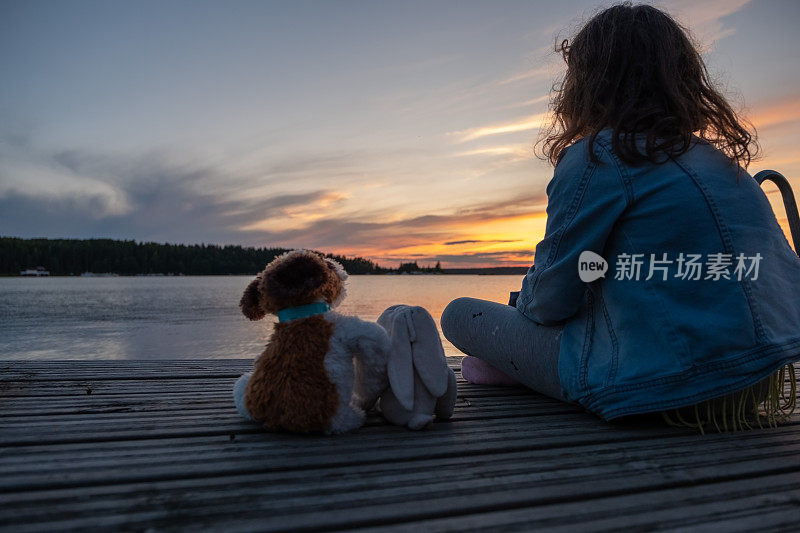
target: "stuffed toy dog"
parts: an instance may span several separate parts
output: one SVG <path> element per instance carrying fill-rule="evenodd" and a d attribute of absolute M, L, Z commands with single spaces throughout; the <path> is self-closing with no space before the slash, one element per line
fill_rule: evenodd
<path fill-rule="evenodd" d="M 258 422 L 267 430 L 274 431 L 341 433 L 358 429 L 365 420 L 365 410 L 373 406 L 381 392 L 387 387 L 386 364 L 390 348 L 390 341 L 384 329 L 376 324 L 330 311 L 344 299 L 347 275 L 340 264 L 313 251 L 295 250 L 274 259 L 246 288 L 240 302 L 242 313 L 251 320 L 258 320 L 269 314 L 276 314 L 279 320 L 262 355 L 255 360 L 253 373 L 241 376 L 234 387 L 234 398 L 238 411 L 245 417 Z"/>
<path fill-rule="evenodd" d="M 452 416 L 457 394 L 457 386 L 455 374 L 448 366 L 436 324 L 430 314 L 420 306 L 396 305 L 386 309 L 378 319 L 378 323 L 385 328 L 391 338 L 392 346 L 387 368 L 390 388 L 381 395 L 378 406 L 384 417 L 393 424 L 406 426 L 410 429 L 420 429 L 432 423 L 435 417 L 446 420 Z"/>

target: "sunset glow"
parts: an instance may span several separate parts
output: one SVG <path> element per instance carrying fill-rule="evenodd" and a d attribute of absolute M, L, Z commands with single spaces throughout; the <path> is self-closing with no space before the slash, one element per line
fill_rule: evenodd
<path fill-rule="evenodd" d="M 479 3 L 417 2 L 336 4 L 238 2 L 236 10 L 223 3 L 161 2 L 39 4 L 19 2 L 0 7 L 0 61 L 4 74 L 0 89 L 0 235 L 28 237 L 107 237 L 150 241 L 300 247 L 367 257 L 389 267 L 408 260 L 451 267 L 529 265 L 545 227 L 545 189 L 553 168 L 533 155 L 533 145 L 548 117 L 548 93 L 564 66 L 552 47 L 599 6 L 593 1 Z M 749 170 L 776 169 L 786 175 L 800 194 L 800 49 L 794 28 L 800 9 L 795 2 L 759 0 L 670 1 L 657 2 L 690 28 L 702 44 L 709 69 L 744 116 L 756 125 L 764 155 Z M 778 194 L 768 194 L 782 218 Z"/>

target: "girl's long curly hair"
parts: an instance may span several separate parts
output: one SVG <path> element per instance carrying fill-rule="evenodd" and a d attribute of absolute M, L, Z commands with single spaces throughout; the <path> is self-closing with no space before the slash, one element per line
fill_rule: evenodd
<path fill-rule="evenodd" d="M 568 65 L 564 79 L 555 85 L 551 106 L 553 120 L 543 132 L 538 142 L 543 157 L 556 166 L 567 147 L 580 138 L 588 136 L 591 158 L 597 162 L 592 146 L 599 131 L 607 127 L 613 128 L 613 150 L 626 163 L 636 165 L 648 162 L 658 163 L 690 150 L 694 135 L 723 151 L 732 163 L 746 168 L 759 151 L 754 126 L 737 115 L 721 93 L 713 87 L 705 65 L 687 30 L 666 13 L 650 5 L 636 5 L 626 2 L 597 13 L 570 41 L 565 39 L 556 48 Z M 636 136 L 646 139 L 644 146 L 637 146 Z"/>

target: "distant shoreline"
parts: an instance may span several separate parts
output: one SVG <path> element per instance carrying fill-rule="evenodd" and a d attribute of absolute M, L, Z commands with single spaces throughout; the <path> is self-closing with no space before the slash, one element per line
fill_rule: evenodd
<path fill-rule="evenodd" d="M 360 273 L 348 274 L 352 276 L 443 276 L 466 275 L 524 275 L 529 269 L 525 267 L 486 267 L 488 268 L 465 269 L 444 269 L 440 272 L 434 273 L 423 272 L 408 274 L 402 274 L 395 271 L 376 273 Z M 248 276 L 257 274 L 255 272 L 251 274 L 243 273 L 190 274 L 128 274 L 106 273 L 89 273 L 92 275 L 70 274 L 54 274 L 38 277 L 42 278 L 109 278 L 120 277 L 124 278 L 143 277 L 147 278 L 174 277 L 201 277 L 230 276 Z M 37 276 L 24 275 L 9 273 L 0 273 L 0 278 L 36 278 Z"/>
<path fill-rule="evenodd" d="M 290 250 L 289 248 L 258 248 L 235 245 L 175 244 L 108 239 L 59 239 L 0 237 L 0 277 L 81 277 L 110 277 L 114 276 L 143 277 L 215 275 L 254 275 L 276 257 Z M 402 263 L 396 268 L 384 267 L 371 260 L 360 257 L 348 257 L 335 254 L 323 254 L 341 263 L 349 275 L 521 275 L 527 273 L 528 267 L 442 268 L 438 262 L 432 266 L 419 265 L 417 261 Z M 37 271 L 48 272 L 39 276 L 20 275 L 24 272 Z"/>

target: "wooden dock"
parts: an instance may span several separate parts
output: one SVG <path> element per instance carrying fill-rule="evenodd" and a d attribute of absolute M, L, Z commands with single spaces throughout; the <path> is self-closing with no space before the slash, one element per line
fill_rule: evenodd
<path fill-rule="evenodd" d="M 800 525 L 800 417 L 780 428 L 704 436 L 650 422 L 611 425 L 579 410 L 519 388 L 475 386 L 459 381 L 459 400 L 454 418 L 419 433 L 388 425 L 375 414 L 358 433 L 334 438 L 268 434 L 239 418 L 232 404 L 231 389 L 236 378 L 253 364 L 251 360 L 121 361 L 0 362 L 0 528 L 4 531 L 206 530 L 223 531 L 294 531 L 371 530 L 392 531 L 505 530 L 599 531 L 677 529 L 696 531 L 797 530 Z"/>

